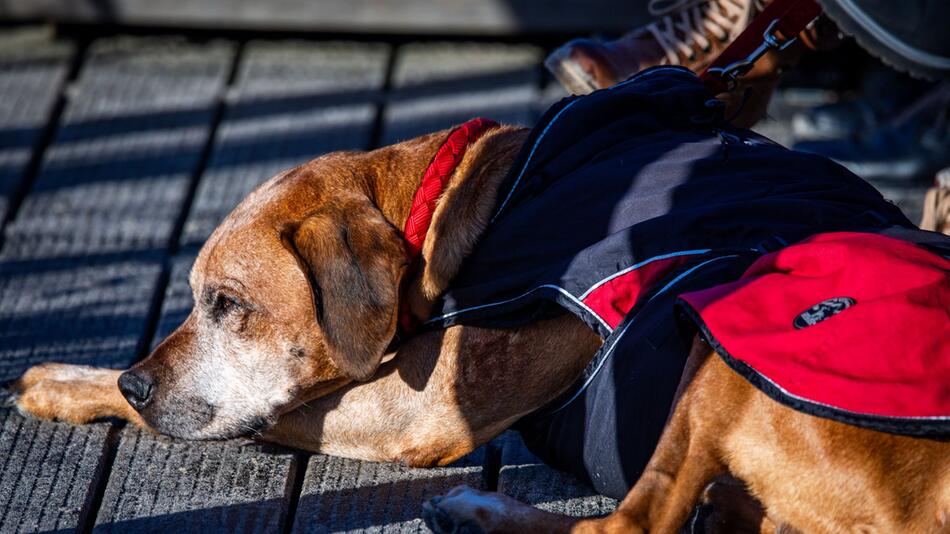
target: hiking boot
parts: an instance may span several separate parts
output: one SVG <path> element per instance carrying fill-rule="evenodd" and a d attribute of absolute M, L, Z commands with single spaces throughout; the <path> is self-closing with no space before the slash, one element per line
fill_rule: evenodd
<path fill-rule="evenodd" d="M 633 31 L 614 41 L 603 42 L 586 39 L 577 39 L 569 42 L 553 52 L 545 61 L 546 66 L 568 90 L 575 94 L 585 94 L 614 84 L 645 68 L 658 65 L 682 65 L 698 73 L 711 63 L 718 55 L 749 23 L 757 15 L 768 0 L 650 0 L 648 7 L 650 14 L 659 18 L 654 22 Z"/>
<path fill-rule="evenodd" d="M 698 73 L 706 69 L 732 41 L 737 37 L 771 0 L 650 0 L 648 10 L 659 19 L 614 41 L 603 42 L 586 39 L 574 39 L 553 52 L 545 61 L 545 65 L 567 90 L 575 94 L 584 94 L 611 86 L 648 67 L 659 65 L 680 65 Z M 750 127 L 765 115 L 769 101 L 784 69 L 795 64 L 806 49 L 827 49 L 837 45 L 842 37 L 833 23 L 821 16 L 799 35 L 800 39 L 782 51 L 770 50 L 758 60 L 752 70 L 739 79 L 735 90 L 717 96 L 725 102 L 725 115 L 735 126 Z"/>

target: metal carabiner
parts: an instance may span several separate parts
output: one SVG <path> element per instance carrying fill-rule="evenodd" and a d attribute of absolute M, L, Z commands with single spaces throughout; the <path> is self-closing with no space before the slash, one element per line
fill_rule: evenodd
<path fill-rule="evenodd" d="M 763 42 L 745 58 L 741 59 L 721 68 L 710 68 L 708 72 L 717 74 L 724 81 L 728 90 L 734 89 L 737 83 L 737 79 L 750 71 L 758 60 L 770 50 L 783 51 L 797 41 L 797 36 L 788 39 L 782 40 L 776 35 L 775 29 L 781 20 L 775 18 L 769 25 L 763 33 Z"/>

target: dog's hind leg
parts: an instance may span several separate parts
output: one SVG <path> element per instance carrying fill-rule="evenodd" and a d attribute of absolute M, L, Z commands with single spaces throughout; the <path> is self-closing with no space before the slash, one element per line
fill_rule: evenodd
<path fill-rule="evenodd" d="M 712 440 L 707 436 L 712 429 L 708 420 L 693 409 L 697 386 L 701 386 L 707 366 L 703 367 L 677 406 L 646 469 L 636 484 L 614 512 L 607 517 L 579 522 L 572 531 L 577 533 L 596 532 L 649 532 L 653 534 L 674 533 L 684 524 L 706 486 L 713 478 L 726 472 L 725 466 L 716 458 Z"/>
<path fill-rule="evenodd" d="M 614 513 L 602 518 L 581 520 L 541 512 L 504 496 L 458 488 L 444 498 L 437 498 L 427 504 L 432 523 L 438 526 L 451 526 L 440 531 L 520 532 L 537 530 L 578 532 L 630 532 L 675 533 L 686 520 L 707 484 L 727 470 L 716 454 L 719 434 L 727 429 L 733 399 L 721 398 L 718 380 L 722 378 L 708 356 L 711 351 L 707 345 L 697 342 L 691 355 L 687 373 L 683 378 L 682 395 L 654 453 L 642 476 Z M 707 413 L 706 409 L 714 399 L 716 408 Z"/>
<path fill-rule="evenodd" d="M 686 520 L 707 483 L 724 471 L 724 467 L 711 455 L 703 442 L 692 432 L 695 416 L 688 408 L 693 393 L 690 387 L 675 411 L 648 466 L 635 486 L 612 514 L 602 518 L 581 520 L 546 513 L 499 494 L 482 492 L 465 487 L 456 488 L 444 497 L 437 497 L 424 505 L 426 523 L 436 532 L 543 532 L 600 533 L 628 532 L 675 533 Z"/>
<path fill-rule="evenodd" d="M 122 371 L 77 365 L 47 363 L 32 367 L 18 380 L 11 385 L 15 404 L 19 411 L 42 419 L 63 421 L 75 424 L 82 424 L 108 417 L 117 417 L 141 426 L 146 426 L 138 413 L 129 405 L 118 388 L 117 381 Z"/>

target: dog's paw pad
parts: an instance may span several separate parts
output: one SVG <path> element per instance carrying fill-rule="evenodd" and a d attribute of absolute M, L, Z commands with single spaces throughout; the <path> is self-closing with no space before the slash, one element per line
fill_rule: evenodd
<path fill-rule="evenodd" d="M 439 507 L 442 497 L 436 497 L 423 504 L 422 517 L 428 528 L 437 534 L 484 534 L 485 531 L 479 526 L 464 518 L 457 518 L 447 511 Z"/>
<path fill-rule="evenodd" d="M 500 493 L 482 491 L 463 485 L 453 489 L 443 496 L 434 498 L 423 504 L 423 517 L 429 527 L 434 531 L 441 534 L 479 534 L 487 532 L 519 532 L 514 518 L 523 516 L 525 512 L 534 510 L 528 506 Z"/>

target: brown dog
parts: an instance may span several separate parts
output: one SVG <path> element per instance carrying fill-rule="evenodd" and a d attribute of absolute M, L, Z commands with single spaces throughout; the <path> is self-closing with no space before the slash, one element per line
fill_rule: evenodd
<path fill-rule="evenodd" d="M 369 460 L 401 461 L 414 466 L 445 465 L 486 442 L 522 416 L 549 402 L 572 383 L 602 342 L 579 320 L 567 315 L 511 331 L 457 326 L 394 343 L 400 302 L 407 302 L 415 318 L 423 318 L 457 271 L 489 220 L 498 188 L 528 132 L 504 126 L 489 132 L 470 147 L 439 202 L 419 262 L 408 264 L 399 234 L 419 179 L 448 132 L 437 133 L 372 152 L 331 154 L 275 177 L 257 189 L 221 224 L 201 250 L 190 277 L 196 305 L 187 320 L 143 361 L 126 372 L 51 364 L 31 368 L 17 384 L 19 409 L 39 417 L 81 423 L 107 416 L 121 417 L 164 433 L 194 440 L 253 434 L 292 447 Z M 451 531 L 460 526 L 487 531 L 676 531 L 709 481 L 727 471 L 742 479 L 765 506 L 764 530 L 787 526 L 806 531 L 946 532 L 950 527 L 950 443 L 885 435 L 801 414 L 775 403 L 739 377 L 697 339 L 668 427 L 643 477 L 614 514 L 600 520 L 580 520 L 544 513 L 502 496 L 461 488 L 426 505 L 427 520 L 437 530 Z"/>
<path fill-rule="evenodd" d="M 400 461 L 419 467 L 449 463 L 497 435 L 519 417 L 541 406 L 570 384 L 600 344 L 599 338 L 577 319 L 563 316 L 516 331 L 455 327 L 393 344 L 400 300 L 407 299 L 414 316 L 424 318 L 478 238 L 495 204 L 495 191 L 528 133 L 523 128 L 501 127 L 490 131 L 469 147 L 440 200 L 420 260 L 410 271 L 400 231 L 424 170 L 449 134 L 447 130 L 367 153 L 330 154 L 268 180 L 231 213 L 203 246 L 190 275 L 195 305 L 188 319 L 147 357 L 127 372 L 48 363 L 30 369 L 16 385 L 19 410 L 42 418 L 81 423 L 108 416 L 120 417 L 166 434 L 189 439 L 225 438 L 248 434 L 295 447 L 362 459 Z M 486 383 L 505 395 L 485 395 Z M 349 382 L 374 380 L 347 388 Z"/>

